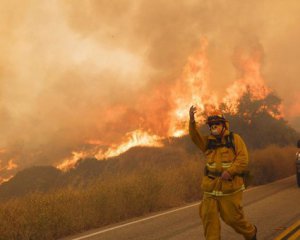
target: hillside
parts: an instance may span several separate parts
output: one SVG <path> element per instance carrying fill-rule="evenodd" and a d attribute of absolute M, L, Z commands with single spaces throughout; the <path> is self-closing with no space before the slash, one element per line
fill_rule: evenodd
<path fill-rule="evenodd" d="M 21 196 L 31 192 L 43 192 L 68 186 L 79 187 L 84 187 L 93 182 L 97 179 L 101 181 L 110 178 L 115 178 L 130 174 L 139 173 L 146 171 L 151 171 L 176 168 L 188 161 L 198 161 L 201 155 L 193 145 L 188 137 L 187 136 L 180 138 L 174 138 L 165 140 L 165 146 L 161 148 L 151 147 L 135 147 L 116 157 L 110 158 L 106 160 L 100 161 L 95 158 L 80 159 L 74 168 L 66 172 L 63 172 L 51 166 L 37 166 L 20 171 L 10 181 L 3 183 L 0 187 L 0 200 Z"/>
<path fill-rule="evenodd" d="M 120 178 L 127 175 L 134 174 L 139 174 L 145 171 L 160 171 L 170 169 L 174 169 L 184 165 L 191 161 L 198 162 L 202 169 L 201 153 L 193 144 L 188 135 L 177 138 L 168 138 L 164 140 L 163 147 L 134 147 L 116 157 L 112 157 L 105 160 L 100 161 L 95 158 L 80 159 L 75 166 L 67 172 L 63 172 L 50 166 L 33 167 L 19 172 L 9 181 L 0 186 L 0 200 L 21 196 L 31 192 L 43 192 L 68 186 L 72 186 L 78 188 L 84 187 L 95 181 L 104 181 L 108 179 Z M 265 99 L 259 100 L 253 100 L 250 93 L 246 93 L 241 99 L 237 108 L 238 113 L 233 114 L 228 111 L 226 116 L 230 123 L 231 130 L 238 133 L 242 136 L 251 152 L 273 145 L 281 147 L 288 146 L 295 146 L 296 142 L 300 137 L 299 133 L 290 126 L 282 117 L 278 116 L 279 112 L 277 111 L 281 101 L 275 94 L 269 94 Z M 204 125 L 199 128 L 202 133 L 207 132 L 207 126 Z"/>

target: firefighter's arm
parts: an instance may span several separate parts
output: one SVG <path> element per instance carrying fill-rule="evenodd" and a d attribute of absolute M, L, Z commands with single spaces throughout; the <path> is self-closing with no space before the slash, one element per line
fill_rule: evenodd
<path fill-rule="evenodd" d="M 235 145 L 236 157 L 233 163 L 227 170 L 231 176 L 233 176 L 239 174 L 243 174 L 243 172 L 247 170 L 248 164 L 248 152 L 246 146 L 244 142 L 240 136 L 236 134 L 234 134 L 234 141 Z"/>
<path fill-rule="evenodd" d="M 208 141 L 206 136 L 201 136 L 201 135 L 198 131 L 196 127 L 196 122 L 194 121 L 190 121 L 189 126 L 189 134 L 192 140 L 198 148 L 199 147 L 204 153 L 207 147 L 207 143 Z"/>

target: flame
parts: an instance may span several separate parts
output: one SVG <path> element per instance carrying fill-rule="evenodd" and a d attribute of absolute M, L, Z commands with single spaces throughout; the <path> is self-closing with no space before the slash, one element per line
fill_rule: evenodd
<path fill-rule="evenodd" d="M 111 145 L 106 151 L 100 150 L 94 155 L 95 158 L 100 159 L 105 159 L 111 157 L 117 156 L 125 152 L 129 149 L 136 146 L 141 146 L 162 147 L 163 143 L 161 142 L 162 138 L 156 135 L 151 134 L 148 132 L 141 130 L 136 130 L 126 134 L 126 139 L 123 143 L 119 145 L 115 144 Z M 56 166 L 59 169 L 65 171 L 70 169 L 74 167 L 79 160 L 89 156 L 91 156 L 91 154 L 87 152 L 83 151 L 72 151 L 72 157 L 66 159 L 60 164 Z M 100 143 L 101 145 L 101 141 L 96 140 L 86 141 L 92 145 Z"/>
<path fill-rule="evenodd" d="M 10 159 L 6 168 L 6 170 L 12 170 L 17 168 L 19 166 L 15 163 L 14 163 L 12 159 L 11 160 Z"/>
<path fill-rule="evenodd" d="M 176 108 L 172 112 L 172 120 L 170 124 L 169 132 L 169 136 L 179 137 L 187 133 L 188 114 L 188 110 L 192 104 L 196 105 L 199 111 L 198 115 L 198 119 L 202 121 L 204 120 L 201 114 L 205 110 L 206 106 L 218 106 L 218 99 L 216 95 L 210 94 L 207 83 L 210 78 L 210 69 L 206 55 L 206 51 L 208 44 L 207 39 L 201 39 L 201 46 L 188 60 L 183 70 L 181 77 L 177 80 L 177 84 L 172 93 Z"/>
<path fill-rule="evenodd" d="M 184 67 L 181 76 L 177 80 L 176 86 L 171 90 L 171 102 L 173 102 L 175 107 L 170 112 L 170 120 L 167 136 L 159 136 L 147 131 L 140 129 L 127 133 L 122 143 L 120 144 L 113 144 L 106 150 L 101 149 L 94 156 L 98 159 L 108 159 L 106 158 L 117 156 L 125 152 L 129 149 L 136 146 L 147 146 L 162 147 L 163 145 L 161 140 L 165 137 L 171 136 L 175 137 L 179 137 L 187 134 L 188 115 L 187 110 L 193 102 L 200 110 L 198 118 L 202 118 L 201 113 L 209 106 L 217 106 L 217 97 L 209 93 L 207 83 L 209 79 L 210 71 L 206 54 L 206 49 L 208 44 L 206 39 L 202 39 L 200 48 L 190 57 L 188 59 L 187 63 Z M 82 152 L 73 152 L 73 157 L 66 159 L 57 167 L 61 169 L 68 169 L 74 166 L 79 159 L 86 155 Z M 93 139 L 85 142 L 91 145 L 103 145 L 102 141 Z M 153 92 L 158 95 L 159 100 L 161 97 L 158 91 Z M 159 102 L 155 101 L 155 103 L 159 104 Z M 121 106 L 120 108 L 124 110 Z"/>
<path fill-rule="evenodd" d="M 161 130 L 159 135 L 153 134 L 152 130 L 146 131 L 141 128 L 126 134 L 121 144 L 112 144 L 107 148 L 98 150 L 92 155 L 99 159 L 106 159 L 110 157 L 118 156 L 134 146 L 150 146 L 161 147 L 163 145 L 161 140 L 166 137 L 181 137 L 187 133 L 189 119 L 188 110 L 192 104 L 197 107 L 197 112 L 196 116 L 198 121 L 203 123 L 205 119 L 205 115 L 220 109 L 221 105 L 225 105 L 225 111 L 234 114 L 238 113 L 237 107 L 242 96 L 249 90 L 252 98 L 256 100 L 264 99 L 271 91 L 266 85 L 261 72 L 262 60 L 262 52 L 260 48 L 252 49 L 248 52 L 238 51 L 235 55 L 235 64 L 240 73 L 239 78 L 230 86 L 225 91 L 225 96 L 220 99 L 217 95 L 210 92 L 208 86 L 210 79 L 210 68 L 206 52 L 208 44 L 207 39 L 202 39 L 199 49 L 192 54 L 188 59 L 179 78 L 176 81 L 176 83 L 170 91 L 170 95 L 168 101 L 170 109 L 168 109 L 167 124 L 160 124 L 160 126 L 168 126 L 167 134 L 163 134 Z M 155 115 L 159 115 L 156 106 L 160 106 L 160 102 L 168 95 L 158 89 L 149 101 L 149 96 L 141 102 L 147 105 L 149 109 L 156 113 Z M 78 152 L 74 151 L 71 158 L 65 160 L 57 167 L 61 169 L 66 169 L 73 167 L 78 160 L 88 155 L 86 152 Z M 269 114 L 275 118 L 282 118 L 280 105 L 276 110 L 266 109 Z M 92 139 L 85 142 L 95 147 L 104 146 L 104 141 Z M 155 119 L 141 118 L 144 121 L 151 123 L 149 129 L 153 130 L 158 125 Z M 119 108 L 126 113 L 126 108 L 120 106 Z M 119 111 L 112 111 L 111 118 L 114 119 L 114 113 Z M 160 120 L 165 122 L 165 119 Z"/>
<path fill-rule="evenodd" d="M 263 99 L 270 93 L 270 89 L 265 85 L 265 81 L 263 77 L 261 72 L 262 58 L 262 52 L 258 49 L 248 53 L 242 52 L 237 52 L 237 63 L 238 67 L 241 72 L 242 76 L 237 80 L 231 86 L 226 89 L 226 96 L 222 100 L 228 109 L 228 111 L 234 114 L 237 112 L 237 108 L 240 97 L 248 91 L 251 93 L 251 97 L 256 100 Z"/>
<path fill-rule="evenodd" d="M 180 137 L 186 134 L 186 130 L 182 129 L 178 129 L 180 130 L 176 130 L 172 132 L 172 136 L 175 137 Z"/>
<path fill-rule="evenodd" d="M 6 176 L 9 172 L 10 171 L 15 169 L 19 167 L 18 166 L 14 161 L 14 159 L 10 159 L 6 165 L 2 167 L 0 167 L 0 172 L 5 172 L 5 174 Z M 9 181 L 14 175 L 15 174 L 10 174 L 9 177 L 0 177 L 0 185 L 5 182 Z M 6 150 L 3 151 L 4 152 L 6 152 Z M 2 150 L 1 152 L 2 153 Z"/>
<path fill-rule="evenodd" d="M 86 156 L 85 152 L 81 151 L 73 151 L 71 157 L 64 160 L 63 161 L 62 163 L 56 166 L 59 169 L 65 171 L 70 169 L 74 167 L 78 160 L 82 159 L 82 158 L 86 157 Z"/>
<path fill-rule="evenodd" d="M 13 159 L 10 159 L 6 165 L 0 168 L 0 171 L 9 171 L 17 168 L 18 166 L 16 163 L 15 164 Z"/>
<path fill-rule="evenodd" d="M 117 156 L 131 148 L 137 146 L 143 146 L 162 147 L 163 145 L 161 141 L 162 139 L 163 138 L 156 135 L 153 135 L 145 131 L 141 130 L 137 130 L 126 134 L 126 141 L 124 142 L 120 145 L 113 145 L 106 151 L 105 152 L 101 151 L 100 150 L 96 156 L 97 159 L 103 159 L 111 157 Z"/>
<path fill-rule="evenodd" d="M 10 175 L 10 176 L 5 178 L 1 177 L 0 178 L 0 185 L 5 182 L 8 182 L 12 177 L 13 179 L 14 175 Z"/>

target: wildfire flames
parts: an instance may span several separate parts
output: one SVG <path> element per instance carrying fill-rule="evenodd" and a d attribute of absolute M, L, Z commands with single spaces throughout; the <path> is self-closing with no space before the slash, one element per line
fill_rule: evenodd
<path fill-rule="evenodd" d="M 126 134 L 125 139 L 121 144 L 117 144 L 111 145 L 111 147 L 105 151 L 101 150 L 97 152 L 94 156 L 98 159 L 108 159 L 106 158 L 117 156 L 131 148 L 137 146 L 145 146 L 158 147 L 162 147 L 163 145 L 161 141 L 162 137 L 157 136 L 141 130 L 137 130 Z M 75 165 L 78 160 L 92 155 L 90 153 L 82 151 L 80 152 L 76 152 L 74 151 L 71 158 L 67 159 L 56 167 L 62 170 L 66 170 L 69 169 Z M 88 143 L 94 145 L 101 145 L 102 143 L 101 141 L 93 140 L 94 141 L 89 140 Z"/>
<path fill-rule="evenodd" d="M 163 145 L 161 140 L 166 137 L 179 137 L 187 134 L 189 116 L 188 111 L 191 105 L 195 105 L 198 109 L 197 116 L 198 121 L 203 122 L 204 118 L 203 112 L 208 113 L 220 108 L 220 103 L 225 104 L 230 113 L 236 113 L 239 100 L 246 91 L 250 91 L 253 99 L 263 99 L 270 93 L 270 89 L 266 85 L 261 73 L 262 53 L 259 49 L 248 53 L 241 52 L 237 52 L 235 57 L 236 61 L 236 65 L 240 72 L 240 77 L 230 86 L 225 90 L 226 94 L 221 100 L 217 95 L 212 93 L 208 87 L 208 82 L 211 80 L 209 62 L 207 58 L 206 52 L 208 45 L 207 39 L 203 39 L 198 50 L 189 57 L 186 64 L 183 69 L 182 73 L 170 90 L 170 100 L 172 108 L 168 110 L 170 120 L 167 135 L 161 136 L 150 133 L 152 132 L 140 129 L 127 133 L 122 143 L 110 145 L 107 150 L 100 149 L 92 155 L 98 159 L 106 159 L 120 154 L 135 146 L 151 146 L 160 147 Z M 71 158 L 67 159 L 56 167 L 65 170 L 71 168 L 80 159 L 92 154 L 81 150 L 80 152 L 74 151 Z M 97 148 L 103 143 L 99 140 L 88 140 L 88 144 L 92 145 Z M 279 117 L 277 114 L 272 117 Z"/>
<path fill-rule="evenodd" d="M 152 135 L 147 132 L 145 132 L 141 130 L 137 130 L 135 131 L 127 134 L 126 138 L 127 140 L 120 145 L 114 145 L 106 151 L 104 152 L 101 151 L 97 153 L 96 158 L 101 159 L 103 159 L 119 155 L 124 152 L 133 147 L 138 146 L 147 146 L 160 147 L 164 145 L 161 143 L 162 137 L 160 137 L 156 135 Z"/>
<path fill-rule="evenodd" d="M 0 172 L 10 173 L 8 172 L 10 171 L 17 168 L 19 166 L 15 163 L 14 163 L 13 159 L 10 159 L 6 165 L 2 166 L 0 164 Z M 14 175 L 11 174 L 7 177 L 0 177 L 0 184 L 3 184 L 1 183 L 6 182 L 10 180 Z M 0 153 L 2 153 L 6 152 L 6 150 L 0 149 Z M 1 160 L 0 162 L 1 164 Z"/>
<path fill-rule="evenodd" d="M 237 109 L 236 108 L 239 100 L 242 95 L 248 90 L 250 91 L 253 98 L 258 99 L 262 99 L 266 97 L 269 92 L 270 94 L 270 90 L 265 84 L 265 82 L 261 74 L 261 64 L 262 56 L 260 51 L 257 50 L 249 54 L 245 54 L 239 53 L 237 58 L 239 59 L 238 64 L 239 69 L 241 69 L 241 78 L 234 82 L 234 84 L 226 89 L 227 94 L 222 101 L 229 108 L 232 113 L 236 113 Z"/>
<path fill-rule="evenodd" d="M 81 159 L 86 156 L 84 152 L 79 152 L 73 151 L 72 153 L 72 157 L 64 160 L 62 163 L 57 166 L 57 168 L 61 169 L 62 170 L 66 170 L 72 168 L 76 163 L 79 159 Z"/>
<path fill-rule="evenodd" d="M 169 131 L 169 135 L 178 137 L 183 135 L 187 133 L 188 114 L 188 110 L 192 104 L 196 105 L 200 111 L 197 113 L 205 111 L 205 106 L 209 105 L 213 106 L 217 106 L 218 104 L 217 98 L 210 93 L 207 86 L 207 82 L 209 81 L 210 71 L 206 54 L 206 49 L 208 44 L 206 40 L 202 40 L 200 49 L 193 55 L 189 57 L 188 61 L 186 65 L 183 70 L 182 76 L 178 79 L 175 87 L 172 92 L 172 97 L 175 104 L 175 109 L 171 110 L 171 117 L 172 115 Z"/>
<path fill-rule="evenodd" d="M 180 137 L 187 134 L 189 118 L 188 111 L 191 105 L 195 105 L 198 110 L 196 115 L 198 122 L 204 122 L 205 115 L 220 108 L 221 103 L 226 106 L 226 111 L 232 114 L 237 113 L 237 108 L 240 98 L 249 90 L 253 99 L 264 99 L 271 91 L 265 84 L 264 78 L 261 73 L 262 57 L 262 53 L 261 49 L 253 49 L 247 52 L 243 51 L 237 51 L 234 56 L 234 64 L 239 72 L 239 76 L 235 82 L 225 90 L 225 95 L 221 98 L 211 91 L 208 84 L 211 80 L 211 70 L 207 54 L 207 49 L 209 45 L 206 39 L 200 40 L 200 47 L 188 57 L 180 75 L 173 85 L 161 85 L 155 88 L 149 96 L 143 96 L 137 101 L 144 105 L 150 114 L 144 116 L 134 115 L 135 125 L 140 126 L 135 130 L 131 130 L 126 134 L 120 142 L 116 141 L 108 145 L 103 139 L 93 139 L 83 140 L 83 145 L 89 146 L 82 150 L 75 150 L 71 152 L 71 156 L 65 159 L 60 163 L 56 167 L 62 170 L 67 170 L 75 166 L 79 159 L 83 159 L 87 157 L 94 157 L 101 160 L 120 155 L 129 149 L 136 146 L 142 146 L 163 147 L 163 138 L 172 137 Z M 127 106 L 119 105 L 113 107 L 104 114 L 107 121 L 115 117 L 116 113 L 120 115 L 126 112 Z M 18 167 L 11 159 L 6 165 L 0 168 L 0 171 L 9 171 Z M 282 112 L 280 108 L 275 111 L 267 109 L 270 115 L 276 118 L 282 117 Z M 12 177 L 0 178 L 0 183 L 8 180 Z M 160 111 L 164 111 L 165 116 L 160 116 Z M 163 123 L 157 128 L 157 121 Z M 5 150 L 0 149 L 0 153 L 5 153 Z"/>

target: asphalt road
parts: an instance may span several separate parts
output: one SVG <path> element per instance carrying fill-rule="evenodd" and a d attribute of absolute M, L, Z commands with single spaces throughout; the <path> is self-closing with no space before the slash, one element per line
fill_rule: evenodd
<path fill-rule="evenodd" d="M 158 240 L 199 240 L 204 239 L 202 224 L 198 216 L 198 210 L 199 202 L 179 208 L 173 209 L 163 212 L 153 214 L 142 218 L 132 219 L 126 222 L 121 223 L 94 230 L 74 236 L 63 239 L 66 240 Z M 275 182 L 270 184 L 265 185 L 248 189 L 244 193 L 244 198 L 243 202 L 245 214 L 249 221 L 255 224 L 258 228 L 258 240 L 269 240 L 273 239 L 295 222 L 300 219 L 300 189 L 296 184 L 296 177 L 292 176 Z M 222 239 L 227 240 L 243 240 L 242 236 L 237 234 L 232 229 L 222 222 Z"/>

